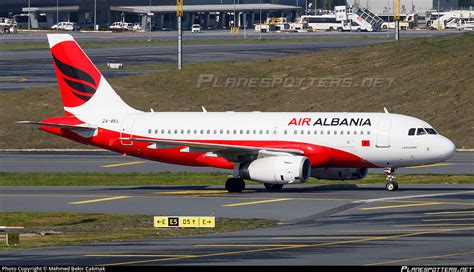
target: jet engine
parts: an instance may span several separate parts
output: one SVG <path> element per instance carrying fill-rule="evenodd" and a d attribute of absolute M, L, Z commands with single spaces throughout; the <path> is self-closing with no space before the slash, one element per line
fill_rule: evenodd
<path fill-rule="evenodd" d="M 240 176 L 245 179 L 251 180 L 264 183 L 273 184 L 304 183 L 309 179 L 311 172 L 311 166 L 310 161 L 307 157 L 299 156 L 272 156 L 253 160 L 255 161 L 248 162 L 241 164 L 239 168 Z"/>
<path fill-rule="evenodd" d="M 311 176 L 318 179 L 337 180 L 355 180 L 362 179 L 366 176 L 368 172 L 368 168 L 313 168 L 312 171 Z"/>

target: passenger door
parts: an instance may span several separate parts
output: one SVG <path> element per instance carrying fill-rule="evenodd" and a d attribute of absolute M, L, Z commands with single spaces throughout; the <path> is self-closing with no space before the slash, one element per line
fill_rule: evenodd
<path fill-rule="evenodd" d="M 376 147 L 379 148 L 389 148 L 390 146 L 390 140 L 391 120 L 389 119 L 383 119 L 379 121 L 378 126 L 376 138 Z"/>

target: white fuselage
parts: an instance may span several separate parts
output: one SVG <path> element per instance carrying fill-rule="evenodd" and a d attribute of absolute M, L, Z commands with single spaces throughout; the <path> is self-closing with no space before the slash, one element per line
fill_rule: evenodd
<path fill-rule="evenodd" d="M 432 128 L 428 123 L 416 118 L 397 114 L 383 113 L 302 113 L 224 112 L 184 112 L 148 113 L 138 112 L 124 116 L 116 115 L 105 116 L 97 120 L 97 125 L 106 129 L 147 138 L 174 140 L 221 142 L 231 143 L 237 145 L 241 142 L 255 142 L 255 146 L 262 142 L 282 142 L 303 143 L 333 148 L 353 154 L 371 163 L 377 167 L 398 167 L 428 164 L 442 161 L 450 157 L 455 150 L 454 144 L 447 138 L 438 134 L 430 134 L 426 132 L 422 135 L 408 135 L 410 129 L 421 129 Z M 83 116 L 87 120 L 91 120 L 93 116 Z"/>

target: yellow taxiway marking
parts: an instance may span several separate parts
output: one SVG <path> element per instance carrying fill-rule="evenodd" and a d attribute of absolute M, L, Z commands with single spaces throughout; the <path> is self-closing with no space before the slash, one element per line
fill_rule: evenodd
<path fill-rule="evenodd" d="M 447 163 L 438 163 L 440 164 L 436 164 L 424 165 L 418 166 L 406 167 L 409 168 L 415 169 L 418 168 L 434 167 L 446 166 L 449 166 L 453 164 Z"/>
<path fill-rule="evenodd" d="M 187 195 L 206 194 L 226 194 L 230 193 L 226 190 L 184 190 L 182 191 L 177 191 L 157 192 L 153 194 L 166 195 Z M 256 192 L 254 191 L 256 190 L 245 190 L 241 192 L 244 193 Z"/>
<path fill-rule="evenodd" d="M 474 224 L 404 224 L 402 225 L 396 225 L 393 227 L 434 227 L 451 226 L 474 226 Z"/>
<path fill-rule="evenodd" d="M 104 165 L 100 167 L 104 168 L 108 168 L 124 166 L 140 164 L 144 164 L 146 162 L 144 161 L 133 161 L 135 162 L 130 162 L 114 164 Z"/>
<path fill-rule="evenodd" d="M 310 246 L 307 244 L 197 244 L 199 245 L 195 245 L 195 247 L 281 247 L 298 246 L 296 247 L 305 246 Z"/>
<path fill-rule="evenodd" d="M 232 207 L 248 205 L 262 204 L 265 203 L 278 202 L 291 200 L 291 198 L 276 198 L 278 199 L 273 199 L 263 200 L 259 201 L 245 202 L 231 204 L 221 205 L 224 207 Z"/>
<path fill-rule="evenodd" d="M 98 202 L 114 200 L 128 198 L 132 197 L 130 196 L 116 196 L 114 197 L 102 198 L 89 200 L 83 201 L 73 202 L 67 203 L 69 204 L 76 205 L 81 204 L 85 204 Z"/>
<path fill-rule="evenodd" d="M 439 205 L 444 203 L 436 202 L 426 202 L 428 203 L 423 203 L 405 204 L 397 205 L 383 206 L 371 207 L 365 208 L 361 208 L 358 210 L 364 210 L 362 211 L 369 210 L 388 209 L 411 207 L 420 206 Z"/>
<path fill-rule="evenodd" d="M 437 218 L 439 219 L 423 219 L 422 221 L 428 222 L 432 222 L 447 221 L 473 221 L 474 219 L 474 218 L 445 218 L 441 219 Z"/>
<path fill-rule="evenodd" d="M 413 258 L 409 258 L 397 260 L 382 262 L 367 264 L 364 265 L 366 266 L 370 266 L 381 265 L 385 264 L 398 263 L 402 262 L 402 263 L 415 260 L 431 259 L 435 259 L 447 257 L 458 256 L 473 254 L 474 254 L 474 252 L 465 252 L 461 253 L 454 253 L 442 255 L 433 256 L 419 257 Z"/>
<path fill-rule="evenodd" d="M 339 231 L 337 232 L 344 233 L 374 233 L 372 232 L 379 233 L 388 232 L 403 233 L 408 232 L 427 231 L 431 231 L 434 229 L 428 229 L 430 228 L 424 229 L 420 229 L 406 229 L 388 230 L 384 229 L 378 230 L 351 230 Z M 440 229 L 441 230 L 447 230 L 445 231 L 453 230 L 453 229 L 448 228 Z"/>
<path fill-rule="evenodd" d="M 307 237 L 273 237 L 270 239 L 275 240 L 317 240 L 322 239 L 320 240 L 326 239 L 330 240 L 335 239 L 348 239 L 367 238 L 375 238 L 384 237 L 382 236 L 309 236 Z"/>
<path fill-rule="evenodd" d="M 423 213 L 426 215 L 443 215 L 460 214 L 474 214 L 474 211 L 454 211 L 450 212 L 437 212 Z"/>
<path fill-rule="evenodd" d="M 380 202 L 384 202 L 405 203 L 433 203 L 433 201 L 419 201 L 411 200 L 407 201 L 395 200 L 385 200 Z M 436 201 L 436 203 L 446 205 L 474 205 L 474 203 L 462 202 L 452 202 L 440 201 Z"/>
<path fill-rule="evenodd" d="M 148 263 L 168 261 L 174 261 L 178 260 L 191 259 L 222 256 L 235 255 L 248 253 L 265 252 L 273 251 L 294 249 L 301 248 L 318 247 L 336 245 L 365 242 L 369 241 L 384 240 L 416 236 L 428 234 L 433 234 L 454 231 L 461 231 L 465 230 L 474 229 L 474 227 L 469 227 L 465 228 L 461 228 L 445 230 L 435 230 L 418 232 L 389 236 L 385 236 L 374 238 L 359 239 L 330 242 L 313 244 L 301 245 L 292 245 L 277 247 L 269 247 L 253 249 L 233 251 L 222 252 L 205 254 L 193 256 L 174 257 L 159 259 L 142 260 L 138 261 L 125 262 L 105 264 L 101 264 L 98 266 L 105 266 L 128 265 L 133 264 Z"/>
<path fill-rule="evenodd" d="M 89 257 L 188 257 L 197 256 L 195 255 L 190 255 L 162 254 L 87 254 L 82 256 Z"/>

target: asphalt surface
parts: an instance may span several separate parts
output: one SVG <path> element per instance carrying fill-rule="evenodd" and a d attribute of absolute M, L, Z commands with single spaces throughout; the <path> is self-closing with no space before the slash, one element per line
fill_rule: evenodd
<path fill-rule="evenodd" d="M 0 152 L 0 172 L 107 172 L 124 173 L 133 171 L 134 172 L 209 172 L 224 171 L 213 168 L 181 166 L 145 160 L 128 156 L 122 156 L 116 153 L 104 151 L 91 151 L 87 152 Z M 413 174 L 424 174 L 428 173 L 439 174 L 474 174 L 474 152 L 457 152 L 454 156 L 445 162 L 429 165 L 397 169 L 396 173 Z M 382 173 L 384 169 L 370 169 L 370 173 Z"/>
<path fill-rule="evenodd" d="M 192 33 L 188 30 L 183 30 L 183 37 L 187 40 L 202 40 L 225 39 L 260 38 L 280 38 L 284 39 L 293 38 L 304 38 L 308 37 L 313 38 L 349 38 L 372 37 L 384 38 L 385 37 L 394 37 L 394 30 L 374 32 L 340 32 L 320 31 L 301 33 L 290 33 L 282 32 L 260 33 L 256 32 L 252 29 L 248 29 L 245 33 L 242 28 L 239 34 L 229 32 L 231 30 L 204 30 L 200 33 Z M 59 32 L 71 34 L 76 40 L 89 42 L 94 41 L 115 41 L 118 39 L 134 40 L 141 41 L 148 40 L 150 36 L 149 32 L 123 32 L 119 33 L 105 32 Z M 58 33 L 54 31 L 42 31 L 34 32 L 23 31 L 13 35 L 2 35 L 1 43 L 8 43 L 12 44 L 19 43 L 47 43 L 46 33 Z M 423 29 L 416 30 L 400 31 L 400 38 L 409 37 L 430 37 L 456 33 L 460 32 L 456 30 L 452 30 L 434 31 Z M 152 40 L 176 40 L 177 35 L 177 31 L 153 31 L 151 34 Z"/>
<path fill-rule="evenodd" d="M 295 43 L 291 42 L 277 43 L 252 43 L 189 45 L 183 46 L 183 57 L 184 63 L 255 60 L 261 60 L 318 51 L 323 48 L 345 48 L 380 43 L 380 41 L 366 41 L 326 42 L 313 42 Z M 0 78 L 0 91 L 8 91 L 26 88 L 56 85 L 56 79 L 50 51 L 45 49 L 37 50 L 5 51 L 0 51 L 0 68 L 2 72 Z M 109 62 L 116 63 L 121 63 L 126 67 L 130 65 L 159 64 L 176 63 L 176 47 L 171 45 L 161 46 L 128 46 L 124 47 L 118 46 L 102 48 L 85 48 L 84 50 L 95 64 L 105 67 Z M 155 73 L 161 71 L 149 70 L 103 70 L 103 74 L 107 78 L 134 74 Z"/>
<path fill-rule="evenodd" d="M 367 38 L 386 38 L 391 33 L 383 32 L 364 33 L 346 32 L 314 32 L 312 33 L 264 33 L 262 38 L 276 38 L 288 40 L 286 42 L 266 43 L 256 43 L 252 40 L 245 44 L 239 43 L 192 45 L 184 45 L 183 50 L 184 63 L 194 62 L 260 60 L 317 51 L 323 48 L 346 48 L 383 42 L 375 40 L 359 40 Z M 0 50 L 0 91 L 9 91 L 27 88 L 55 85 L 56 80 L 49 50 L 43 49 L 35 50 L 5 51 Z M 130 65 L 172 63 L 176 63 L 176 45 L 160 45 L 158 46 L 136 46 L 97 48 L 88 48 L 84 49 L 95 64 L 105 67 L 108 62 L 121 62 L 126 67 Z M 144 41 L 149 38 L 149 33 L 81 33 L 77 32 L 72 34 L 79 42 Z M 46 32 L 23 32 L 15 35 L 3 35 L 0 44 L 42 43 L 47 45 Z M 220 30 L 216 31 L 208 31 L 198 34 L 184 33 L 184 40 L 203 40 L 242 39 L 244 34 L 231 34 L 227 31 Z M 421 30 L 403 32 L 402 37 L 428 37 L 458 33 L 451 31 L 434 31 Z M 161 72 L 154 70 L 104 70 L 103 73 L 106 78 L 136 74 L 152 73 Z M 176 32 L 152 32 L 152 39 L 159 40 L 176 40 Z M 304 42 L 287 42 L 292 38 L 304 39 L 309 38 L 314 40 Z M 250 38 L 258 38 L 259 34 L 249 30 L 246 36 Z M 324 42 L 325 38 L 336 39 L 329 42 Z M 321 38 L 321 41 L 314 41 L 315 38 Z"/>
<path fill-rule="evenodd" d="M 229 194 L 216 187 L 29 187 L 2 187 L 0 202 L 3 211 L 72 211 L 79 212 L 136 213 L 150 215 L 210 215 L 226 218 L 265 218 L 279 220 L 280 224 L 271 228 L 229 233 L 176 238 L 155 239 L 54 247 L 43 249 L 11 250 L 1 252 L 0 261 L 2 265 L 144 265 L 264 265 L 452 265 L 473 265 L 474 229 L 473 184 L 459 185 L 403 185 L 398 192 L 386 192 L 382 185 L 355 186 L 351 185 L 323 186 L 299 185 L 283 192 L 273 193 L 264 192 L 260 186 L 251 186 L 246 192 L 239 194 Z"/>

